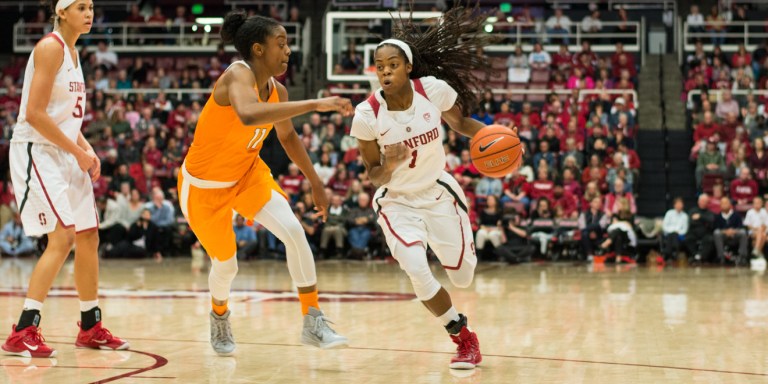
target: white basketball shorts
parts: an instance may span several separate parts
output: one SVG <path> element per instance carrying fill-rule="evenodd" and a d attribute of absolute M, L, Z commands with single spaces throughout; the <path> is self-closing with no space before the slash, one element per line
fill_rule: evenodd
<path fill-rule="evenodd" d="M 398 243 L 407 247 L 416 246 L 431 247 L 446 270 L 457 270 L 469 267 L 473 270 L 477 263 L 471 224 L 467 211 L 468 207 L 464 193 L 454 178 L 444 172 L 432 187 L 417 192 L 397 193 L 390 191 L 385 187 L 379 188 L 375 194 L 373 206 L 378 214 L 378 222 L 382 229 L 389 247 L 393 252 Z"/>
<path fill-rule="evenodd" d="M 19 142 L 12 142 L 10 148 L 10 171 L 16 200 L 24 231 L 27 236 L 39 237 L 55 230 L 58 221 L 65 228 L 74 227 L 77 233 L 98 228 L 98 219 L 92 183 L 88 174 L 80 169 L 74 156 L 55 146 L 46 144 Z"/>

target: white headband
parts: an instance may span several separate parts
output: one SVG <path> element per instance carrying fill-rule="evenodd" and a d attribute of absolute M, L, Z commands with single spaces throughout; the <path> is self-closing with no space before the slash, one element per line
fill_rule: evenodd
<path fill-rule="evenodd" d="M 413 63 L 413 57 L 412 52 L 408 44 L 400 40 L 396 39 L 388 39 L 383 41 L 377 46 L 379 47 L 385 44 L 391 44 L 396 46 L 402 49 L 404 52 L 407 58 L 410 63 Z"/>
<path fill-rule="evenodd" d="M 59 0 L 56 5 L 55 8 L 56 15 L 54 15 L 54 29 L 58 29 L 58 12 L 67 8 L 77 1 L 78 0 Z"/>

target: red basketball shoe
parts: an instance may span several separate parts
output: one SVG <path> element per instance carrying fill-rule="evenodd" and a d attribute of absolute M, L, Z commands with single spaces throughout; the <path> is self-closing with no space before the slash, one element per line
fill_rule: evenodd
<path fill-rule="evenodd" d="M 27 357 L 39 357 L 43 358 L 50 357 L 55 357 L 56 351 L 45 344 L 45 340 L 41 333 L 40 328 L 33 326 L 26 327 L 20 331 L 16 332 L 16 325 L 14 325 L 11 334 L 2 346 L 2 350 L 12 355 Z"/>
<path fill-rule="evenodd" d="M 119 338 L 113 336 L 107 329 L 102 327 L 102 323 L 98 322 L 94 327 L 86 331 L 81 328 L 76 341 L 76 346 L 82 348 L 86 348 L 106 350 L 127 350 L 130 346 L 128 342 Z M 80 321 L 77 326 L 81 326 Z"/>
<path fill-rule="evenodd" d="M 457 353 L 451 360 L 449 367 L 453 369 L 474 369 L 482 360 L 482 356 L 479 347 L 479 342 L 477 336 L 474 332 L 468 330 L 466 326 L 463 326 L 459 334 L 450 336 L 453 342 L 457 344 Z"/>

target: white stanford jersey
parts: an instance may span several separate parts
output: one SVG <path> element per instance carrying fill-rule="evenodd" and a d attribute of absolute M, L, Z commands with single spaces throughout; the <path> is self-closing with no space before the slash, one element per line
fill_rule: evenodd
<path fill-rule="evenodd" d="M 78 57 L 72 57 L 59 32 L 54 32 L 43 38 L 53 38 L 59 42 L 64 52 L 63 62 L 56 75 L 49 103 L 46 109 L 47 113 L 68 138 L 75 142 L 81 129 L 86 103 L 86 92 L 83 74 Z M 52 144 L 26 121 L 26 111 L 32 79 L 35 72 L 34 53 L 33 49 L 26 67 L 22 91 L 22 96 L 18 118 L 12 137 L 12 142 L 28 142 Z"/>
<path fill-rule="evenodd" d="M 389 111 L 386 102 L 379 89 L 368 99 L 357 106 L 351 129 L 350 135 L 361 140 L 378 142 L 382 155 L 386 146 L 402 142 L 406 145 L 409 151 L 409 158 L 393 171 L 390 182 L 383 186 L 394 192 L 414 192 L 423 190 L 434 185 L 441 175 L 446 163 L 443 145 L 443 130 L 441 126 L 441 113 L 448 110 L 454 106 L 458 94 L 445 82 L 432 77 L 424 77 L 410 81 L 414 90 L 412 105 L 406 111 Z"/>

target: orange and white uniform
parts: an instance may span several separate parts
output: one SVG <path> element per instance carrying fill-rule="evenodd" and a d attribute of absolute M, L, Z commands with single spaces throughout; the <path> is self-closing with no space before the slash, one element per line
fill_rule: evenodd
<path fill-rule="evenodd" d="M 232 106 L 217 105 L 212 93 L 202 111 L 196 128 L 194 140 L 178 176 L 178 186 L 181 209 L 192 230 L 211 257 L 223 262 L 236 255 L 236 242 L 232 224 L 233 210 L 251 220 L 273 198 L 273 190 L 287 199 L 286 195 L 275 181 L 269 168 L 258 155 L 264 141 L 273 128 L 273 124 L 247 126 L 242 123 Z M 280 101 L 274 79 L 270 79 L 270 94 L 267 103 L 276 103 Z M 244 61 L 232 63 L 248 66 Z"/>

